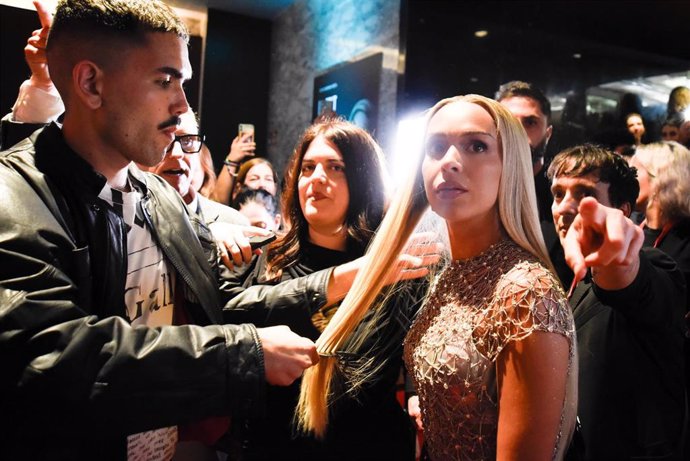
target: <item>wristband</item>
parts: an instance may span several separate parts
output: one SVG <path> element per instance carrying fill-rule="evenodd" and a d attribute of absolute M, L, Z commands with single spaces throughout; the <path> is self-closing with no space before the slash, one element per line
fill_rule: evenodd
<path fill-rule="evenodd" d="M 224 163 L 226 166 L 230 166 L 239 167 L 240 165 L 240 163 L 238 162 L 227 160 L 225 160 Z"/>
<path fill-rule="evenodd" d="M 227 162 L 227 161 L 223 163 L 225 163 L 226 169 L 228 173 L 232 178 L 236 178 L 237 177 L 237 173 L 232 170 L 231 170 L 230 166 L 231 166 L 230 162 Z"/>

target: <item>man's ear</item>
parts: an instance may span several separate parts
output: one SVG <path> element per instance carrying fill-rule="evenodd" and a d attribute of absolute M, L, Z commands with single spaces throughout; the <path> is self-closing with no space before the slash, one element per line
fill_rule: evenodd
<path fill-rule="evenodd" d="M 552 135 L 553 130 L 553 126 L 551 125 L 549 125 L 546 130 L 546 137 L 545 148 L 548 143 L 549 142 Z"/>
<path fill-rule="evenodd" d="M 72 76 L 73 80 L 75 97 L 90 109 L 97 109 L 101 107 L 102 103 L 103 77 L 103 72 L 98 65 L 88 60 L 84 60 L 76 63 L 72 70 Z"/>
<path fill-rule="evenodd" d="M 625 214 L 623 215 L 629 218 L 631 215 L 633 209 L 631 204 L 626 202 L 619 207 L 618 208 Z"/>

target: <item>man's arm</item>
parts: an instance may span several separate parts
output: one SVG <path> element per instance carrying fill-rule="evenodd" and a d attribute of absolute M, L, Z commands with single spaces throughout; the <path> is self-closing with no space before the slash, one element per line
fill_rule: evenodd
<path fill-rule="evenodd" d="M 637 275 L 639 268 L 639 253 L 644 241 L 643 231 L 619 210 L 602 205 L 592 198 L 585 198 L 580 202 L 578 215 L 574 220 L 563 243 L 566 260 L 573 271 L 577 280 L 584 278 L 587 268 L 591 268 L 593 278 L 597 286 L 607 290 L 617 290 L 629 286 Z"/>
<path fill-rule="evenodd" d="M 255 285 L 247 288 L 243 287 L 238 273 L 232 274 L 221 268 L 224 281 L 221 286 L 224 293 L 224 299 L 231 299 L 226 304 L 224 310 L 225 320 L 234 323 L 240 321 L 249 321 L 258 325 L 271 324 L 293 324 L 296 318 L 310 318 L 319 308 L 335 304 L 343 299 L 348 292 L 358 272 L 366 263 L 366 257 L 361 257 L 347 263 L 274 285 Z M 420 233 L 413 236 L 406 252 L 398 258 L 398 263 L 386 284 L 423 277 L 429 272 L 428 266 L 439 262 L 443 248 L 442 244 L 432 241 L 430 233 Z"/>
<path fill-rule="evenodd" d="M 614 309 L 636 316 L 652 327 L 676 329 L 682 319 L 685 291 L 682 275 L 671 258 L 657 250 L 642 250 L 643 231 L 619 210 L 603 206 L 593 199 L 587 198 L 580 203 L 579 212 L 567 234 L 564 246 L 567 261 L 579 279 L 583 278 L 588 267 L 591 271 L 594 288 L 598 298 Z M 663 309 L 652 309 L 653 306 L 663 306 Z"/>
<path fill-rule="evenodd" d="M 88 255 L 88 248 L 77 248 L 66 231 L 59 225 L 50 209 L 35 192 L 25 177 L 32 179 L 30 169 L 17 173 L 24 165 L 5 156 L 0 161 L 0 194 L 6 202 L 0 210 L 0 297 L 3 301 L 0 310 L 0 360 L 3 364 L 0 386 L 3 391 L 3 412 L 35 411 L 36 417 L 70 410 L 64 420 L 73 425 L 96 423 L 119 433 L 132 433 L 216 414 L 254 414 L 261 411 L 265 378 L 274 384 L 284 384 L 295 379 L 305 367 L 317 360 L 313 343 L 290 332 L 287 328 L 257 330 L 253 325 L 170 326 L 158 328 L 133 327 L 120 317 L 101 318 L 93 313 L 98 311 L 85 300 L 74 269 L 78 254 Z"/>
<path fill-rule="evenodd" d="M 41 1 L 34 2 L 42 28 L 35 30 L 29 38 L 24 49 L 26 61 L 31 71 L 31 77 L 20 85 L 18 97 L 10 113 L 0 121 L 0 150 L 8 148 L 15 144 L 46 124 L 56 120 L 64 111 L 64 106 L 58 92 L 50 78 L 45 50 L 47 37 L 52 23 L 52 15 Z"/>

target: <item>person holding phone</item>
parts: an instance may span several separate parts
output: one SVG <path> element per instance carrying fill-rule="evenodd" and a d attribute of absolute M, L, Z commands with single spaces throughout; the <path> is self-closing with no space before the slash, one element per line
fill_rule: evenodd
<path fill-rule="evenodd" d="M 288 223 L 288 232 L 271 245 L 253 263 L 253 267 L 237 276 L 247 286 L 257 284 L 272 284 L 301 277 L 331 266 L 347 267 L 362 256 L 383 217 L 387 200 L 385 174 L 381 150 L 369 134 L 349 122 L 332 120 L 314 124 L 307 129 L 297 144 L 289 164 L 281 210 Z M 300 385 L 285 390 L 270 388 L 266 419 L 249 420 L 244 438 L 246 460 L 298 459 L 302 460 L 319 459 L 339 460 L 376 459 L 414 460 L 414 434 L 411 422 L 396 399 L 396 384 L 402 363 L 402 337 L 416 306 L 400 295 L 389 305 L 391 313 L 396 312 L 401 323 L 391 322 L 381 329 L 363 349 L 372 355 L 363 353 L 360 358 L 375 356 L 386 364 L 378 372 L 376 382 L 355 396 L 344 396 L 333 409 L 333 429 L 325 440 L 295 435 L 292 423 Z M 337 305 L 328 305 L 316 311 L 283 312 L 237 312 L 234 321 L 250 321 L 259 325 L 286 324 L 300 334 L 317 339 L 337 309 Z"/>
<path fill-rule="evenodd" d="M 230 151 L 224 162 L 224 166 L 219 173 L 213 195 L 213 199 L 226 205 L 230 205 L 243 187 L 247 187 L 251 189 L 263 189 L 275 196 L 277 192 L 277 176 L 270 162 L 263 158 L 255 157 L 256 145 L 254 135 L 254 125 L 241 123 L 238 128 L 239 135 L 233 140 Z"/>

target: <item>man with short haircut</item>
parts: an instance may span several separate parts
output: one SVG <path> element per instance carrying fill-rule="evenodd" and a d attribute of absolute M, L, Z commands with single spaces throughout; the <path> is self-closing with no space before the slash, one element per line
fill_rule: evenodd
<path fill-rule="evenodd" d="M 680 460 L 685 406 L 683 371 L 683 325 L 685 294 L 683 277 L 670 257 L 654 248 L 642 249 L 643 233 L 629 218 L 639 191 L 635 170 L 623 158 L 591 144 L 570 148 L 554 157 L 547 176 L 552 180 L 553 206 L 553 221 L 576 281 L 569 299 L 573 310 L 578 341 L 579 371 L 578 415 L 581 421 L 586 460 L 660 459 Z"/>
<path fill-rule="evenodd" d="M 527 134 L 532 155 L 533 173 L 535 177 L 535 182 L 540 220 L 549 220 L 551 200 L 548 181 L 543 173 L 544 159 L 547 146 L 552 134 L 553 128 L 550 123 L 551 107 L 549 100 L 541 91 L 530 83 L 519 81 L 511 81 L 500 86 L 495 99 L 509 110 L 522 124 Z"/>
<path fill-rule="evenodd" d="M 318 360 L 314 344 L 283 327 L 258 329 L 251 325 L 223 325 L 221 305 L 231 309 L 234 305 L 310 309 L 329 301 L 326 290 L 332 280 L 330 270 L 271 292 L 259 287 L 244 290 L 219 291 L 218 251 L 204 222 L 190 219 L 179 194 L 160 178 L 139 170 L 133 162 L 147 166 L 158 164 L 173 141 L 180 116 L 189 109 L 181 84 L 190 77 L 186 28 L 169 7 L 155 0 L 64 0 L 59 4 L 47 48 L 51 76 L 66 106 L 63 127 L 52 124 L 0 154 L 0 257 L 0 390 L 0 458 L 7 459 L 97 460 L 118 459 L 169 460 L 174 453 L 178 425 L 215 415 L 256 414 L 262 409 L 265 383 L 287 385 Z"/>

